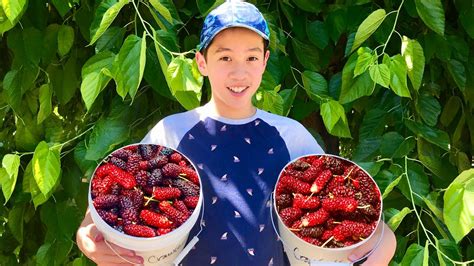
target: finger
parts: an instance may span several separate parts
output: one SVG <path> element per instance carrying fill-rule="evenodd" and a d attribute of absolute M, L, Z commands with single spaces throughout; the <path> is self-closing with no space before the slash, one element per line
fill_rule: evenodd
<path fill-rule="evenodd" d="M 111 254 L 123 256 L 136 256 L 136 253 L 132 250 L 127 249 L 119 246 L 106 240 L 104 240 L 96 244 L 103 250 L 107 252 L 107 254 Z"/>
<path fill-rule="evenodd" d="M 97 249 L 101 251 L 97 253 L 94 261 L 98 264 L 126 264 L 124 265 L 133 264 L 143 264 L 144 260 L 142 257 L 135 255 L 131 255 L 132 252 L 125 250 L 125 252 L 117 253 L 113 252 L 104 242 L 98 244 Z"/>

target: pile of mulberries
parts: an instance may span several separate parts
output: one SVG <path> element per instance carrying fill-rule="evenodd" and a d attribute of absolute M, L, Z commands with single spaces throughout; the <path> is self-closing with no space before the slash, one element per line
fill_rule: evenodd
<path fill-rule="evenodd" d="M 381 196 L 380 191 L 372 178 L 355 164 L 347 160 L 332 155 L 312 155 L 303 157 L 287 165 L 283 170 L 276 185 L 275 192 L 276 209 L 283 223 L 298 237 L 311 244 L 328 248 L 337 248 L 349 246 L 357 243 L 370 236 L 377 226 L 381 212 Z"/>
<path fill-rule="evenodd" d="M 91 181 L 91 192 L 92 204 L 100 217 L 109 225 L 117 230 L 126 234 L 138 237 L 154 237 L 169 233 L 185 222 L 191 215 L 198 204 L 200 192 L 200 183 L 197 171 L 183 155 L 172 149 L 157 145 L 145 144 L 127 146 L 115 151 L 102 161 L 95 171 Z"/>

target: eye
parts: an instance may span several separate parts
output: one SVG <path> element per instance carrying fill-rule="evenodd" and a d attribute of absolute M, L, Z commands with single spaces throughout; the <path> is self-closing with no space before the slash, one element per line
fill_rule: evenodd
<path fill-rule="evenodd" d="M 226 56 L 219 58 L 219 61 L 223 61 L 227 62 L 231 61 L 231 58 L 227 56 Z"/>
<path fill-rule="evenodd" d="M 253 57 L 250 57 L 249 56 L 248 61 L 257 61 L 260 59 L 258 57 L 252 56 Z"/>

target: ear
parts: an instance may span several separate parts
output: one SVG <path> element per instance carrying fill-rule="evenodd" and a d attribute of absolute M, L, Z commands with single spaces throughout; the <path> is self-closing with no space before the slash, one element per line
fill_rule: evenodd
<path fill-rule="evenodd" d="M 196 52 L 195 58 L 198 68 L 200 72 L 203 76 L 207 76 L 208 75 L 207 70 L 207 65 L 206 60 L 203 54 L 198 51 L 199 52 Z"/>
<path fill-rule="evenodd" d="M 265 69 L 270 55 L 270 51 L 268 49 L 265 53 L 264 58 L 264 67 Z"/>

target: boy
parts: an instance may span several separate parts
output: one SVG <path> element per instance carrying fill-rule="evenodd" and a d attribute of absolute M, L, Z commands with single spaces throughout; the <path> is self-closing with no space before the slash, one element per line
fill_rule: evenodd
<path fill-rule="evenodd" d="M 269 198 L 278 177 L 279 172 L 287 162 L 299 156 L 311 153 L 324 153 L 321 148 L 307 130 L 296 121 L 257 109 L 251 104 L 251 98 L 258 88 L 269 57 L 268 45 L 269 39 L 268 27 L 261 13 L 252 4 L 241 2 L 226 2 L 215 9 L 205 19 L 196 60 L 201 73 L 209 78 L 212 94 L 211 100 L 205 106 L 186 112 L 169 116 L 158 123 L 141 142 L 165 145 L 183 152 L 195 163 L 201 175 L 205 206 L 205 211 L 203 221 L 204 229 L 199 236 L 200 240 L 181 263 L 185 265 L 285 265 L 285 255 L 271 224 Z M 88 214 L 78 232 L 78 245 L 85 254 L 97 263 L 113 264 L 126 263 L 104 246 L 101 235 L 93 240 L 97 233 Z M 130 261 L 143 263 L 140 257 L 134 256 L 133 252 L 118 248 L 119 253 Z M 388 260 L 380 260 L 378 265 L 387 264 L 393 254 L 392 250 L 388 250 Z M 194 237 L 196 229 L 189 235 Z M 370 256 L 376 258 L 380 253 Z M 363 253 L 354 255 L 361 257 Z M 195 229 L 200 226 L 197 222 Z"/>

